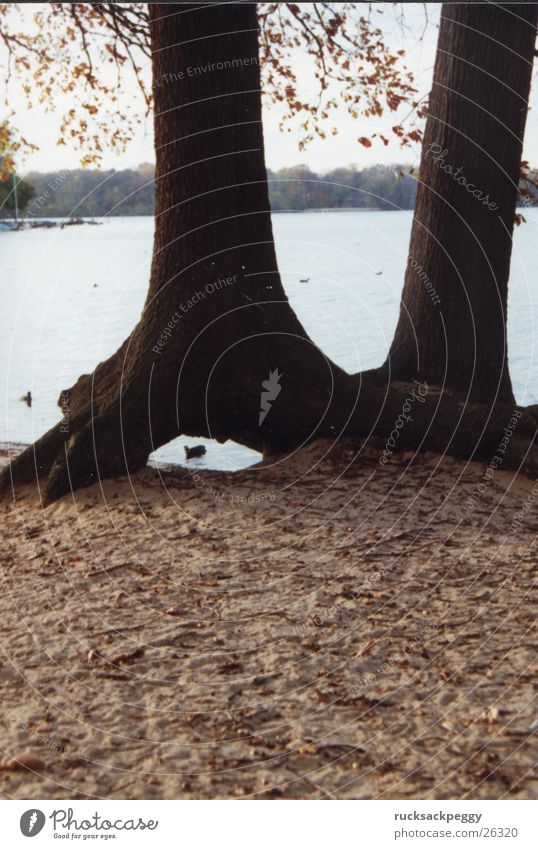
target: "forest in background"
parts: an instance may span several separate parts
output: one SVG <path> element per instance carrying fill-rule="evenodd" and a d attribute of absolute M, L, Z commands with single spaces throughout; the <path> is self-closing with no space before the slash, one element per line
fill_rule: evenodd
<path fill-rule="evenodd" d="M 84 217 L 153 215 L 155 194 L 154 166 L 145 162 L 135 169 L 112 170 L 67 169 L 47 173 L 31 172 L 19 183 L 18 196 L 20 213 L 32 218 L 80 216 Z M 384 210 L 414 209 L 417 185 L 417 173 L 412 174 L 408 165 L 376 165 L 361 169 L 354 166 L 342 167 L 320 175 L 302 164 L 276 170 L 267 169 L 271 209 L 275 211 L 299 211 L 313 209 L 364 208 Z M 0 217 L 13 217 L 12 185 L 11 181 L 0 184 Z M 538 193 L 535 187 L 522 183 L 521 188 L 526 188 L 529 197 L 520 199 L 520 205 L 537 205 Z"/>
<path fill-rule="evenodd" d="M 153 215 L 155 190 L 153 165 L 146 163 L 132 169 L 103 171 L 85 169 L 65 170 L 46 173 L 29 172 L 19 190 L 19 205 L 28 217 L 104 216 Z M 276 171 L 268 170 L 270 200 L 273 211 L 298 211 L 310 209 L 337 208 L 412 209 L 415 201 L 416 181 L 408 172 L 408 165 L 378 165 L 360 169 L 353 166 L 336 169 L 321 176 L 302 164 Z M 12 216 L 11 183 L 0 184 L 0 215 Z"/>

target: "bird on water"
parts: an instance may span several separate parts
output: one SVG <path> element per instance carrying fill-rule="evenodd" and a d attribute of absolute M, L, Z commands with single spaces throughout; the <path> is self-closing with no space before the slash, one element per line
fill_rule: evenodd
<path fill-rule="evenodd" d="M 191 448 L 185 444 L 184 448 L 186 459 L 188 460 L 201 457 L 206 454 L 206 448 L 202 445 L 195 446 Z"/>

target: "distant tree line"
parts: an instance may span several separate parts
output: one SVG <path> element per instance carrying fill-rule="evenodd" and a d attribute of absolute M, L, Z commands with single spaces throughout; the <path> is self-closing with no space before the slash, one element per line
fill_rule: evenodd
<path fill-rule="evenodd" d="M 342 168 L 320 175 L 300 165 L 274 171 L 268 170 L 270 200 L 273 211 L 294 211 L 321 208 L 340 208 L 413 209 L 417 182 L 403 166 L 374 166 L 360 170 L 353 166 Z M 135 169 L 101 171 L 84 169 L 66 170 L 46 173 L 30 172 L 24 180 L 33 188 L 33 197 L 27 199 L 26 216 L 34 217 L 153 215 L 155 188 L 153 183 L 154 169 L 151 164 L 144 164 Z M 11 212 L 11 204 L 7 203 L 4 212 Z"/>
<path fill-rule="evenodd" d="M 103 171 L 80 169 L 44 173 L 30 172 L 19 185 L 19 207 L 29 218 L 81 216 L 86 217 L 153 215 L 155 188 L 153 180 L 154 172 L 153 165 L 146 163 L 132 169 Z M 321 175 L 302 165 L 267 171 L 271 207 L 273 211 L 295 211 L 332 208 L 367 208 L 383 210 L 414 209 L 418 174 L 410 173 L 410 167 L 403 165 L 378 165 L 360 169 L 354 166 L 339 168 Z M 5 217 L 13 214 L 11 182 L 0 184 L 0 215 Z M 538 189 L 525 182 L 520 206 L 538 205 Z"/>
<path fill-rule="evenodd" d="M 85 217 L 138 215 L 153 215 L 155 190 L 154 185 L 154 166 L 146 163 L 134 169 L 100 171 L 84 169 L 65 170 L 47 173 L 31 172 L 24 178 L 34 188 L 34 196 L 27 205 L 26 213 L 27 217 L 66 217 L 70 216 Z"/>
<path fill-rule="evenodd" d="M 283 168 L 276 172 L 268 170 L 269 189 L 271 206 L 274 211 L 298 210 L 331 208 L 413 209 L 416 192 L 416 179 L 409 174 L 409 167 L 397 165 L 388 166 L 378 165 L 362 169 L 351 166 L 336 169 L 322 175 L 317 174 L 304 166 L 298 166 Z"/>

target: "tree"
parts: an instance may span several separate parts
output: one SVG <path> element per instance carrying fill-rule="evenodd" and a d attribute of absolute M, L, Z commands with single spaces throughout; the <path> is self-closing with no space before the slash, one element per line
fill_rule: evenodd
<path fill-rule="evenodd" d="M 499 405 L 492 417 L 490 405 L 466 404 L 437 392 L 418 392 L 415 385 L 390 385 L 386 391 L 360 375 L 350 376 L 334 364 L 312 343 L 289 305 L 278 275 L 271 225 L 263 147 L 256 10 L 252 4 L 205 7 L 156 4 L 150 7 L 155 103 L 156 179 L 156 232 L 149 291 L 141 320 L 116 354 L 61 395 L 66 419 L 18 457 L 3 477 L 3 486 L 46 475 L 44 497 L 49 501 L 74 488 L 142 467 L 151 451 L 181 433 L 236 440 L 266 453 L 292 449 L 317 436 L 391 434 L 412 394 L 416 402 L 400 436 L 400 444 L 446 451 L 464 457 L 495 450 L 514 408 Z M 532 413 L 521 412 L 518 434 L 506 448 L 505 463 L 538 469 L 535 449 L 529 450 L 536 426 Z"/>
<path fill-rule="evenodd" d="M 18 136 L 8 122 L 5 120 L 0 123 L 0 216 L 13 215 L 17 205 L 20 210 L 24 210 L 34 194 L 33 188 L 25 181 L 20 179 L 16 174 L 14 155 L 22 148 L 31 149 L 35 146 L 29 144 L 25 139 Z M 17 204 L 15 200 L 14 181 L 17 189 Z"/>
<path fill-rule="evenodd" d="M 493 5 L 448 3 L 443 6 L 434 75 L 421 157 L 419 184 L 399 321 L 382 376 L 391 380 L 416 378 L 449 388 L 461 398 L 486 403 L 514 403 L 507 359 L 507 296 L 513 231 L 536 36 L 538 4 Z"/>
<path fill-rule="evenodd" d="M 3 179 L 0 177 L 0 217 L 12 217 L 17 207 L 20 212 L 27 208 L 28 204 L 34 195 L 34 188 L 27 182 L 19 178 L 14 171 L 11 175 L 6 174 Z M 17 206 L 15 200 L 14 182 L 17 190 Z M 2 163 L 0 159 L 0 171 L 2 168 Z"/>

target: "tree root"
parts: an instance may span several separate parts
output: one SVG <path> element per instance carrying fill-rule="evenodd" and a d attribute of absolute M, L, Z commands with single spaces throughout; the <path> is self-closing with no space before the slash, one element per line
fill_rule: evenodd
<path fill-rule="evenodd" d="M 270 421 L 262 436 L 266 454 L 295 450 L 298 446 L 316 438 L 365 437 L 372 435 L 386 439 L 386 447 L 380 454 L 380 461 L 401 449 L 445 453 L 465 460 L 481 458 L 503 468 L 514 469 L 529 475 L 538 475 L 537 407 L 515 408 L 508 405 L 489 406 L 463 403 L 424 384 L 398 382 L 382 388 L 359 375 L 351 377 L 337 370 L 330 404 L 324 400 L 325 390 L 300 392 L 297 381 L 288 387 L 281 402 L 274 404 Z M 142 396 L 126 392 L 120 401 L 114 401 L 108 412 L 78 411 L 67 432 L 58 424 L 14 459 L 0 474 L 0 496 L 16 491 L 22 485 L 37 481 L 44 504 L 49 504 L 68 493 L 91 485 L 102 479 L 132 473 L 145 465 L 151 452 L 178 433 L 168 426 L 157 436 L 151 433 L 146 402 Z M 218 440 L 233 439 L 250 447 L 260 448 L 260 431 L 257 424 L 258 386 L 256 382 L 249 401 L 255 407 L 256 426 L 245 425 L 240 409 L 237 417 L 228 417 L 217 434 L 214 427 L 210 432 L 200 419 L 184 420 L 185 432 L 200 436 L 217 436 Z"/>

